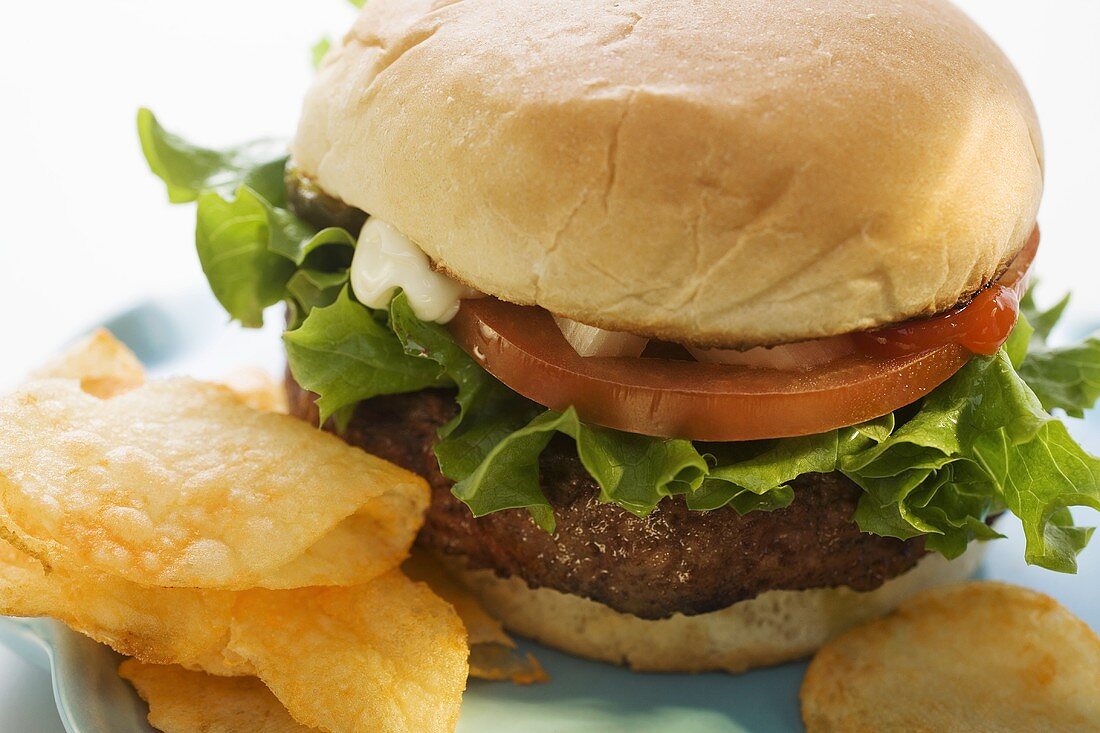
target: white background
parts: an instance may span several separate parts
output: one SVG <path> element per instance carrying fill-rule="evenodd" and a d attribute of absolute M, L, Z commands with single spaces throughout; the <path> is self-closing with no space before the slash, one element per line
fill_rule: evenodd
<path fill-rule="evenodd" d="M 134 133 L 135 110 L 150 105 L 166 125 L 204 143 L 221 144 L 263 135 L 288 135 L 294 128 L 299 99 L 310 77 L 308 48 L 323 34 L 336 35 L 351 21 L 353 11 L 340 0 L 98 0 L 91 2 L 5 2 L 0 14 L 0 221 L 0 384 L 10 383 L 52 349 L 101 317 L 142 297 L 180 292 L 202 283 L 191 245 L 192 210 L 166 205 L 163 187 L 146 171 Z M 1045 235 L 1039 270 L 1048 295 L 1072 288 L 1077 296 L 1072 312 L 1079 321 L 1100 324 L 1100 246 L 1095 224 L 1100 201 L 1100 3 L 1094 0 L 967 0 L 961 3 L 1008 52 L 1032 91 L 1043 125 L 1047 154 L 1047 189 L 1041 217 Z M 52 710 L 47 676 L 0 647 L 0 732 L 59 733 L 60 725 Z"/>

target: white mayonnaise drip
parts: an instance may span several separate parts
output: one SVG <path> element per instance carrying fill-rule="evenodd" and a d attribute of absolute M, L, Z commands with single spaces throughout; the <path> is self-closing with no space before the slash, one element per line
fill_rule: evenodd
<path fill-rule="evenodd" d="M 419 319 L 429 322 L 448 323 L 458 311 L 460 298 L 477 296 L 477 293 L 441 273 L 432 270 L 429 258 L 417 245 L 391 225 L 372 216 L 367 221 L 360 234 L 350 270 L 351 285 L 356 298 L 370 308 L 385 308 L 399 288 L 404 291 L 414 312 Z"/>

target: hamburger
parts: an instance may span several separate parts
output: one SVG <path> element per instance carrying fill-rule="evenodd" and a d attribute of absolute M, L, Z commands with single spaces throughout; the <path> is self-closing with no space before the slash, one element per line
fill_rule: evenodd
<path fill-rule="evenodd" d="M 268 306 L 286 303 L 287 388 L 292 413 L 427 478 L 433 498 L 418 542 L 445 560 L 509 629 L 579 655 L 654 671 L 742 670 L 804 656 L 845 627 L 887 611 L 920 588 L 959 580 L 974 572 L 981 543 L 999 537 L 994 520 L 1009 514 L 1023 525 L 1028 563 L 1070 573 L 1092 530 L 1074 525 L 1068 506 L 1100 506 L 1100 463 L 1075 442 L 1054 412 L 1078 416 L 1098 398 L 1100 341 L 1054 348 L 1045 341 L 1063 306 L 1038 311 L 1025 288 L 1037 247 L 1044 158 L 1036 113 L 1018 74 L 996 45 L 958 9 L 943 0 L 719 0 L 620 3 L 609 0 L 373 0 L 321 63 L 291 143 L 254 142 L 223 151 L 191 145 L 140 112 L 142 149 L 174 202 L 198 200 L 197 251 L 214 293 L 235 320 L 258 327 Z"/>

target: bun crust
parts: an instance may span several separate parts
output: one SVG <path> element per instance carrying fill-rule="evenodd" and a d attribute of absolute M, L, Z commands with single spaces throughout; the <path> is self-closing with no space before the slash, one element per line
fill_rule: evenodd
<path fill-rule="evenodd" d="M 867 593 L 844 588 L 769 592 L 719 611 L 693 616 L 675 615 L 665 620 L 645 620 L 580 597 L 545 588 L 531 589 L 518 578 L 501 579 L 489 570 L 466 571 L 461 560 L 443 560 L 478 597 L 485 609 L 511 631 L 574 655 L 625 666 L 644 672 L 688 672 L 723 671 L 735 673 L 803 658 L 845 630 L 889 612 L 906 599 L 927 588 L 964 581 L 976 571 L 985 547 L 974 542 L 964 555 L 950 562 L 937 555 L 926 556 L 914 569 Z"/>
<path fill-rule="evenodd" d="M 1042 147 L 1035 112 L 1022 82 L 1004 55 L 974 23 L 946 0 L 396 0 L 371 0 L 345 39 L 327 58 L 307 97 L 293 150 L 296 162 L 328 192 L 397 226 L 453 276 L 502 300 L 535 305 L 591 325 L 702 345 L 742 346 L 780 343 L 864 329 L 945 310 L 990 282 L 1024 243 L 1033 228 L 1042 188 Z"/>

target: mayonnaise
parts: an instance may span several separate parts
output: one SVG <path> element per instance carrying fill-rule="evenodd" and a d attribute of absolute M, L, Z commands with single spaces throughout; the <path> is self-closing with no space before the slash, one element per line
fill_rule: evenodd
<path fill-rule="evenodd" d="M 356 298 L 370 308 L 386 308 L 399 287 L 404 291 L 414 312 L 419 319 L 429 322 L 448 323 L 458 311 L 460 298 L 476 296 L 475 292 L 441 273 L 432 270 L 429 258 L 417 245 L 391 225 L 372 216 L 362 228 L 350 270 L 351 285 Z"/>

